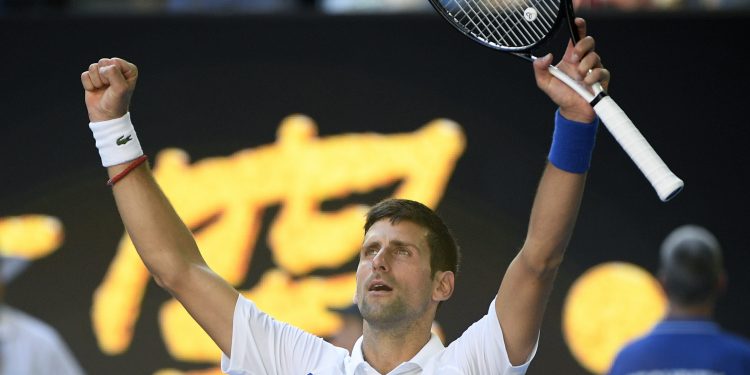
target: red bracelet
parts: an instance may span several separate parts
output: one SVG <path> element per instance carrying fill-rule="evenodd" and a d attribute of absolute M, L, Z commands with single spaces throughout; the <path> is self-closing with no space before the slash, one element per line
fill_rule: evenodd
<path fill-rule="evenodd" d="M 147 155 L 142 155 L 134 160 L 122 171 L 108 180 L 106 183 L 107 186 L 112 187 L 119 181 L 132 171 L 132 170 L 136 168 L 148 159 Z"/>

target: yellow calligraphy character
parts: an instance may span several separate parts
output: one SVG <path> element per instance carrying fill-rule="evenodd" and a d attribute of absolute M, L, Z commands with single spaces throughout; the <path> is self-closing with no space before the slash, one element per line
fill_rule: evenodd
<path fill-rule="evenodd" d="M 235 287 L 243 282 L 255 247 L 264 208 L 278 204 L 282 207 L 271 225 L 268 240 L 276 267 L 268 270 L 252 289 L 244 293 L 275 318 L 322 336 L 333 332 L 340 323 L 338 317 L 327 310 L 331 307 L 342 307 L 351 303 L 355 282 L 351 269 L 328 277 L 308 276 L 310 272 L 324 268 L 335 270 L 356 257 L 361 240 L 366 206 L 351 205 L 332 212 L 320 211 L 323 202 L 398 184 L 393 196 L 418 200 L 432 207 L 437 205 L 465 144 L 463 133 L 458 125 L 447 120 L 435 120 L 413 133 L 389 135 L 373 134 L 349 134 L 318 138 L 316 125 L 307 117 L 296 115 L 285 119 L 279 127 L 277 143 L 238 152 L 230 156 L 204 159 L 191 165 L 185 152 L 167 149 L 158 154 L 153 174 L 182 219 L 192 229 L 206 262 Z M 149 276 L 128 238 L 124 235 L 108 273 L 95 294 L 92 312 L 93 326 L 102 351 L 112 354 L 122 353 L 130 344 Z M 167 348 L 173 357 L 187 361 L 218 361 L 219 350 L 175 300 L 165 303 L 160 313 L 160 323 Z"/>

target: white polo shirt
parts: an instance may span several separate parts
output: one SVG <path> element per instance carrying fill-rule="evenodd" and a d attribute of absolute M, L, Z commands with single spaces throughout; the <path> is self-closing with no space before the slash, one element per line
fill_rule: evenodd
<path fill-rule="evenodd" d="M 362 338 L 356 341 L 351 357 L 345 349 L 334 346 L 320 338 L 288 324 L 276 321 L 258 309 L 253 302 L 240 295 L 236 304 L 233 321 L 231 357 L 222 356 L 221 370 L 230 375 L 263 375 L 267 374 L 292 375 L 381 375 L 364 360 L 361 346 Z M 430 340 L 412 359 L 399 365 L 387 375 L 444 374 L 448 375 L 469 374 L 513 375 L 524 374 L 536 352 L 536 344 L 527 362 L 519 366 L 511 366 L 505 347 L 502 332 L 495 311 L 495 302 L 493 299 L 486 315 L 466 330 L 462 336 L 454 341 L 446 349 L 434 333 Z"/>

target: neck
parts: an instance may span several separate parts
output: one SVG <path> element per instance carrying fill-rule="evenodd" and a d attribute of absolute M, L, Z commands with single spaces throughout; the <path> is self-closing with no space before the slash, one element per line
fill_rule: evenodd
<path fill-rule="evenodd" d="M 698 318 L 709 319 L 713 318 L 714 308 L 713 303 L 707 302 L 694 305 L 682 305 L 674 302 L 670 302 L 667 316 L 668 318 L 685 319 L 694 319 Z"/>
<path fill-rule="evenodd" d="M 411 359 L 427 344 L 431 337 L 430 323 L 426 325 L 422 324 L 417 324 L 407 327 L 385 329 L 374 327 L 365 322 L 363 330 L 363 335 L 362 350 L 365 361 L 381 374 L 386 374 L 395 369 L 398 365 Z"/>

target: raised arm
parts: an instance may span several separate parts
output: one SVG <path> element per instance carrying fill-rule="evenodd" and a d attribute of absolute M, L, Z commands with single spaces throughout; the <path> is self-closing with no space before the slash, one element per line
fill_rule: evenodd
<path fill-rule="evenodd" d="M 114 197 L 124 225 L 144 263 L 158 284 L 170 292 L 202 327 L 226 355 L 231 354 L 232 321 L 238 292 L 208 267 L 201 255 L 192 234 L 180 219 L 154 179 L 145 162 L 130 172 L 113 186 Z M 139 74 L 136 66 L 122 59 L 103 59 L 91 65 L 80 77 L 85 91 L 85 100 L 92 128 L 107 126 L 103 121 L 120 119 L 128 113 L 129 103 Z M 116 176 L 130 165 L 130 157 L 118 155 L 116 149 L 102 158 L 110 177 Z M 123 134 L 122 140 L 137 142 L 132 134 Z M 107 147 L 97 139 L 97 147 Z"/>
<path fill-rule="evenodd" d="M 512 364 L 518 365 L 527 361 L 537 340 L 545 308 L 557 272 L 574 227 L 585 183 L 585 170 L 563 166 L 553 160 L 547 163 L 534 200 L 525 243 L 505 273 L 496 300 L 496 310 L 504 335 L 505 344 Z M 558 117 L 557 132 L 560 125 L 571 125 L 578 131 L 592 130 L 589 134 L 593 147 L 593 133 L 596 117 L 590 105 L 565 84 L 550 75 L 547 68 L 553 58 L 549 55 L 534 62 L 534 68 L 537 85 L 560 107 L 559 116 L 578 124 L 570 124 Z M 575 79 L 583 80 L 587 84 L 608 81 L 609 73 L 602 67 L 599 57 L 594 51 L 594 40 L 586 35 L 586 26 L 583 19 L 576 19 L 581 39 L 575 46 L 569 44 L 559 68 Z M 556 142 L 565 142 L 567 139 L 558 139 L 556 134 Z M 570 172 L 559 168 L 574 170 Z M 588 161 L 588 154 L 584 159 Z"/>

